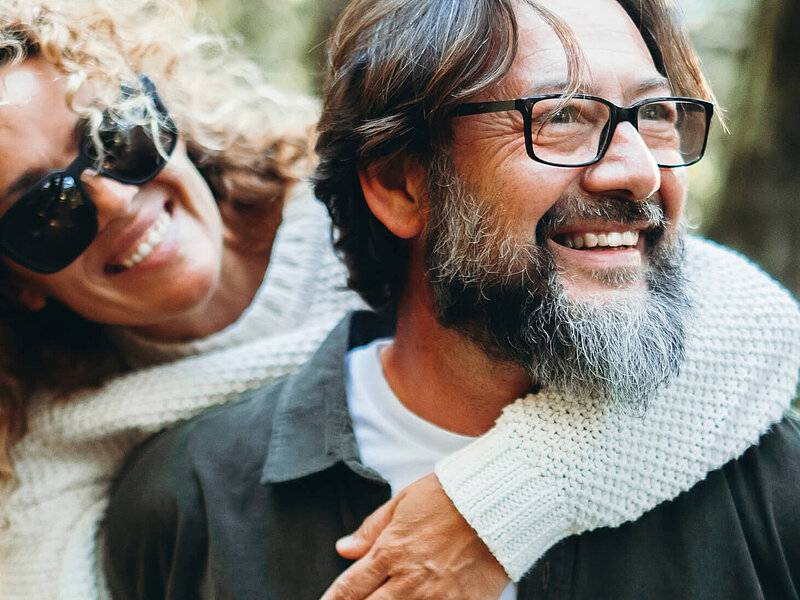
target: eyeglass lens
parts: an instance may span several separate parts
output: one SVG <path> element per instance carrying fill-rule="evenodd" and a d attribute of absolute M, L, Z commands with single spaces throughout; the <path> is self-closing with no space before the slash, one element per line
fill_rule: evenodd
<path fill-rule="evenodd" d="M 590 162 L 597 158 L 607 143 L 607 137 L 614 134 L 608 128 L 611 115 L 609 106 L 597 100 L 582 98 L 571 98 L 564 102 L 562 98 L 541 99 L 533 103 L 531 117 L 531 138 L 533 152 L 538 159 L 561 165 L 577 165 Z M 664 167 L 686 165 L 698 159 L 703 151 L 707 125 L 707 116 L 703 106 L 689 101 L 671 100 L 646 102 L 637 108 L 638 131 L 659 165 Z"/>

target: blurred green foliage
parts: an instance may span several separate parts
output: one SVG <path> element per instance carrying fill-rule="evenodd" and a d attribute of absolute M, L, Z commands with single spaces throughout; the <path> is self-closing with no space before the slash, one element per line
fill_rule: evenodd
<path fill-rule="evenodd" d="M 215 22 L 215 28 L 232 33 L 238 37 L 244 54 L 262 66 L 271 83 L 282 89 L 297 92 L 315 93 L 320 90 L 324 71 L 324 60 L 325 40 L 338 12 L 346 4 L 346 0 L 282 0 L 275 2 L 264 0 L 197 0 L 205 16 Z"/>

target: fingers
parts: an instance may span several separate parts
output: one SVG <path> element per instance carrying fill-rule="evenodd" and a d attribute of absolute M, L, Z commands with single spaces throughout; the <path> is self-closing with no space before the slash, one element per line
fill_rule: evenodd
<path fill-rule="evenodd" d="M 362 586 L 363 581 L 344 577 L 348 572 L 344 572 L 329 588 L 320 600 L 495 600 L 501 597 L 509 580 L 503 578 L 501 582 L 476 581 L 466 589 L 460 582 L 453 580 L 444 582 L 448 585 L 442 585 L 442 582 L 436 581 L 431 586 L 429 581 L 421 578 L 420 572 L 385 579 L 369 588 Z"/>
<path fill-rule="evenodd" d="M 365 600 L 387 580 L 386 570 L 377 562 L 373 560 L 368 556 L 355 563 L 342 573 L 337 578 L 326 591 L 320 600 Z"/>
<path fill-rule="evenodd" d="M 485 600 L 499 597 L 508 582 L 506 573 L 474 531 L 458 512 L 432 474 L 410 485 L 368 517 L 357 531 L 337 543 L 337 551 L 346 558 L 359 558 L 328 589 L 322 600 Z"/>
<path fill-rule="evenodd" d="M 364 520 L 362 524 L 354 533 L 338 540 L 336 544 L 336 550 L 342 557 L 352 560 L 358 559 L 366 555 L 377 539 L 391 521 L 399 498 L 395 496 L 380 507 Z"/>

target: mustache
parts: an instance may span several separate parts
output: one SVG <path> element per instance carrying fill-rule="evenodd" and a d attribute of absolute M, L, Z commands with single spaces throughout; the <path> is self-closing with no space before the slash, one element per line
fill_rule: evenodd
<path fill-rule="evenodd" d="M 612 196 L 588 197 L 574 195 L 563 195 L 540 219 L 536 229 L 537 243 L 542 244 L 556 231 L 565 227 L 582 222 L 600 220 L 611 221 L 627 225 L 646 225 L 653 233 L 660 234 L 665 230 L 669 222 L 659 201 L 653 196 L 639 202 Z"/>

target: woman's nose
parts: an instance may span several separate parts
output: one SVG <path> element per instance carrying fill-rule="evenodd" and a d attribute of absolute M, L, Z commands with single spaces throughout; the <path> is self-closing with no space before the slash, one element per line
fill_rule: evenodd
<path fill-rule="evenodd" d="M 139 192 L 139 187 L 135 185 L 124 184 L 104 176 L 100 175 L 93 171 L 87 170 L 82 173 L 81 182 L 85 190 L 91 198 L 97 209 L 98 224 L 101 229 L 114 219 L 129 214 L 133 198 Z"/>

